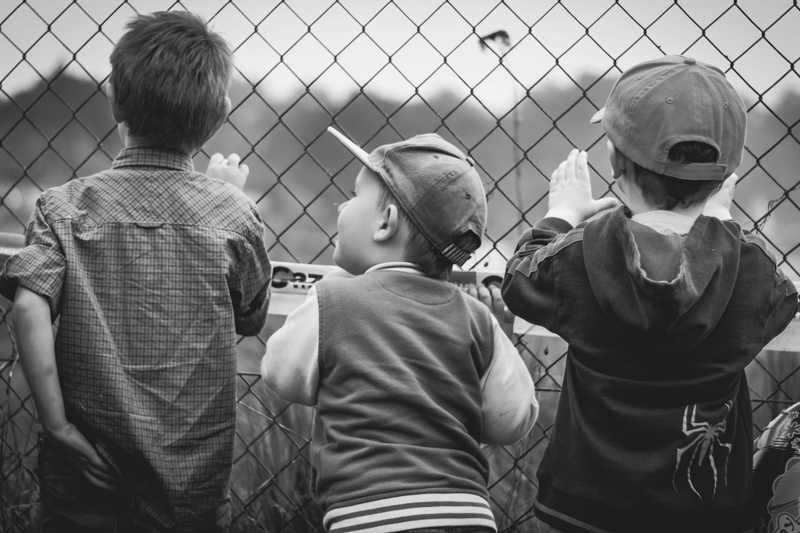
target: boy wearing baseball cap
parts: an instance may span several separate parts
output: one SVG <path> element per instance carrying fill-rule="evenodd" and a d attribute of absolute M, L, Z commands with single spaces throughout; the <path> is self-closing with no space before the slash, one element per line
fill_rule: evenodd
<path fill-rule="evenodd" d="M 746 120 L 744 104 L 719 69 L 679 55 L 644 62 L 623 73 L 613 88 L 604 109 L 595 116 L 607 133 L 612 169 L 624 205 L 594 217 L 600 211 L 614 206 L 614 199 L 592 200 L 586 153 L 574 150 L 552 175 L 548 213 L 522 239 L 508 264 L 502 296 L 511 311 L 562 336 L 569 344 L 562 390 L 554 430 L 538 472 L 537 515 L 556 531 L 628 532 L 695 531 L 738 532 L 750 527 L 752 432 L 750 401 L 744 368 L 791 320 L 797 309 L 797 294 L 759 238 L 744 232 L 730 216 L 735 174 L 743 149 Z"/>
<path fill-rule="evenodd" d="M 311 290 L 306 300 L 269 339 L 260 370 L 268 387 L 288 401 L 318 406 L 310 455 L 316 472 L 315 491 L 324 512 L 324 528 L 332 532 L 456 531 L 473 533 L 496 531 L 487 491 L 488 465 L 478 443 L 513 443 L 530 430 L 538 413 L 533 382 L 523 361 L 486 306 L 445 281 L 454 264 L 461 265 L 480 244 L 486 222 L 486 201 L 482 183 L 472 164 L 459 150 L 436 134 L 419 135 L 403 141 L 380 146 L 369 155 L 333 128 L 328 128 L 364 165 L 356 178 L 354 196 L 339 207 L 334 262 L 353 276 L 326 277 Z"/>

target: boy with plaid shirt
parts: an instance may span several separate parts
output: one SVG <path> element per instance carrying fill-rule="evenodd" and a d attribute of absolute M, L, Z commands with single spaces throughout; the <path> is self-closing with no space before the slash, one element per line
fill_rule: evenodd
<path fill-rule="evenodd" d="M 20 356 L 35 399 L 44 433 L 40 451 L 40 482 L 45 531 L 222 531 L 231 520 L 227 492 L 232 459 L 235 418 L 235 334 L 253 335 L 260 330 L 266 317 L 271 269 L 264 240 L 264 226 L 254 205 L 235 185 L 195 172 L 190 156 L 221 126 L 231 106 L 227 95 L 232 63 L 228 45 L 196 16 L 185 12 L 161 12 L 135 17 L 111 54 L 110 101 L 125 146 L 109 169 L 43 192 L 26 233 L 27 246 L 5 264 L 4 276 L 16 284 L 13 318 Z M 233 154 L 228 160 L 213 157 L 208 171 L 229 180 L 243 182 L 248 171 Z M 51 324 L 57 317 L 59 322 L 55 338 Z"/>

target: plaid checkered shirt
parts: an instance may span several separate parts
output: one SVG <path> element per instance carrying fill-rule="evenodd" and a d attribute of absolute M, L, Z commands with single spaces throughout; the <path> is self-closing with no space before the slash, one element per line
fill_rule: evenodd
<path fill-rule="evenodd" d="M 95 441 L 103 444 L 121 466 L 128 503 L 165 526 L 187 531 L 205 525 L 226 505 L 233 450 L 235 419 L 235 334 L 256 335 L 266 319 L 271 269 L 264 240 L 265 227 L 254 205 L 238 188 L 195 172 L 189 156 L 145 147 L 123 149 L 110 169 L 43 192 L 26 233 L 26 247 L 6 262 L 4 276 L 46 298 L 59 321 L 55 350 L 68 419 Z"/>

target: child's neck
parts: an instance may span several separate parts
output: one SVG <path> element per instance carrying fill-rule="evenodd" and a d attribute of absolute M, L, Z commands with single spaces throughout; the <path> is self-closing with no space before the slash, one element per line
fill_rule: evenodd
<path fill-rule="evenodd" d="M 120 130 L 120 135 L 125 148 L 147 147 L 152 148 L 159 147 L 159 144 L 145 137 L 131 134 L 126 128 Z M 163 148 L 186 153 L 191 153 L 191 151 L 181 150 L 175 147 L 163 147 Z"/>
<path fill-rule="evenodd" d="M 690 206 L 677 206 L 671 209 L 664 209 L 650 203 L 637 187 L 630 186 L 626 188 L 623 200 L 625 204 L 633 216 L 639 215 L 656 211 L 668 211 L 674 214 L 690 218 L 695 219 L 701 215 L 705 204 L 703 202 L 694 204 Z"/>
<path fill-rule="evenodd" d="M 678 206 L 672 209 L 666 210 L 648 204 L 632 205 L 627 205 L 633 216 L 656 211 L 668 211 L 675 214 L 687 217 L 688 218 L 695 219 L 701 215 L 704 207 L 704 203 L 700 203 L 687 207 Z"/>
<path fill-rule="evenodd" d="M 669 234 L 672 233 L 682 235 L 688 234 L 697 219 L 702 213 L 703 203 L 698 206 L 693 206 L 689 208 L 682 208 L 680 207 L 669 210 L 660 209 L 649 206 L 643 206 L 646 208 L 636 211 L 631 209 L 632 217 L 635 221 L 661 233 Z"/>
<path fill-rule="evenodd" d="M 384 253 L 377 253 L 372 257 L 370 262 L 372 266 L 387 263 L 407 263 L 409 260 L 403 250 L 380 250 Z"/>
<path fill-rule="evenodd" d="M 128 133 L 123 141 L 126 148 L 147 147 L 154 145 L 149 140 L 144 137 L 135 136 Z"/>
<path fill-rule="evenodd" d="M 384 246 L 377 246 L 373 247 L 368 250 L 362 250 L 363 255 L 360 265 L 361 272 L 350 272 L 354 274 L 362 273 L 378 265 L 390 263 L 394 264 L 405 263 L 412 263 L 405 252 L 404 243 L 402 246 L 394 242 L 391 244 L 386 243 Z"/>
<path fill-rule="evenodd" d="M 420 266 L 412 262 L 404 261 L 391 261 L 374 264 L 365 271 L 366 272 L 377 270 L 390 269 L 409 271 L 421 272 Z"/>

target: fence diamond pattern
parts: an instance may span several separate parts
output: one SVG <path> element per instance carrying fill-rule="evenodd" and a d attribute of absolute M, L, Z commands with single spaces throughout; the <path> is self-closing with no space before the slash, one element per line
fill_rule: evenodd
<path fill-rule="evenodd" d="M 425 131 L 436 131 L 463 148 L 476 162 L 485 179 L 491 216 L 486 243 L 467 267 L 500 270 L 521 231 L 545 212 L 548 174 L 573 145 L 589 150 L 595 193 L 612 194 L 601 131 L 586 124 L 621 71 L 636 62 L 662 54 L 683 53 L 720 66 L 745 99 L 750 118 L 746 155 L 741 168 L 734 216 L 746 227 L 760 232 L 788 275 L 800 278 L 800 234 L 789 229 L 800 222 L 800 76 L 796 36 L 800 31 L 798 1 L 636 1 L 536 0 L 364 1 L 350 0 L 126 1 L 8 0 L 0 8 L 0 231 L 21 233 L 40 190 L 107 167 L 120 147 L 103 90 L 109 52 L 131 14 L 159 9 L 188 9 L 202 14 L 231 42 L 238 65 L 231 91 L 234 107 L 227 123 L 207 145 L 210 151 L 239 152 L 252 169 L 246 191 L 258 204 L 269 227 L 273 259 L 330 263 L 337 202 L 345 199 L 359 165 L 323 131 L 331 122 L 367 147 Z M 238 376 L 238 428 L 232 492 L 235 531 L 320 531 L 320 513 L 311 500 L 308 442 L 312 410 L 274 399 L 252 373 Z M 563 375 L 564 344 L 558 339 L 525 335 L 516 340 L 539 390 L 543 414 L 529 438 L 513 446 L 485 448 L 492 465 L 491 496 L 499 524 L 506 530 L 535 531 L 531 507 L 536 488 L 535 471 L 548 437 Z M 0 530 L 25 532 L 38 520 L 34 407 L 16 363 L 10 335 L 0 335 Z M 781 408 L 796 399 L 797 360 L 777 365 L 765 353 L 749 368 L 757 430 Z M 241 340 L 241 353 L 252 355 L 263 349 L 265 335 Z M 209 154 L 201 151 L 194 161 L 202 169 Z"/>

